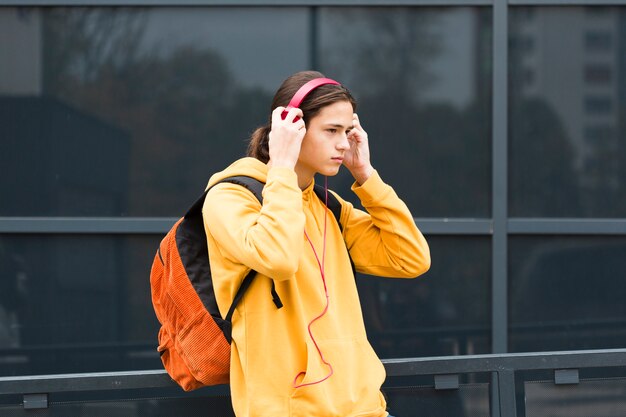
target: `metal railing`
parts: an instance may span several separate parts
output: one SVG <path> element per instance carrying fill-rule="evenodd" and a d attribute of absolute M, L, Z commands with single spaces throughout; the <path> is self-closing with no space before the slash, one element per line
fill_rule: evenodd
<path fill-rule="evenodd" d="M 452 390 L 461 388 L 460 375 L 491 373 L 491 416 L 500 417 L 517 417 L 516 392 L 520 387 L 516 385 L 516 374 L 522 371 L 552 371 L 554 384 L 576 384 L 580 382 L 579 370 L 595 368 L 609 368 L 621 371 L 621 376 L 626 378 L 626 369 L 621 370 L 617 368 L 626 367 L 626 349 L 603 350 L 496 354 L 417 358 L 388 359 L 383 360 L 388 378 L 418 376 L 432 377 L 432 390 Z M 21 396 L 23 408 L 27 409 L 52 407 L 48 402 L 48 395 L 56 393 L 70 393 L 106 391 L 110 393 L 125 390 L 149 390 L 163 388 L 175 388 L 175 384 L 163 370 L 136 371 L 0 377 L 0 399 L 4 396 Z M 203 391 L 202 395 L 228 395 L 228 387 L 218 386 Z"/>

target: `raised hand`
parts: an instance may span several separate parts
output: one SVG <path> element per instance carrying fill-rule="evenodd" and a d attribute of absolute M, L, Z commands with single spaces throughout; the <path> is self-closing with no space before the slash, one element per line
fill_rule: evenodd
<path fill-rule="evenodd" d="M 272 167 L 285 167 L 294 168 L 298 160 L 302 142 L 306 132 L 305 124 L 302 118 L 303 116 L 302 110 L 298 108 L 293 108 L 277 107 L 272 113 L 272 126 L 269 135 L 269 154 L 270 158 L 268 165 Z M 285 109 L 287 113 L 284 120 L 281 115 Z"/>
<path fill-rule="evenodd" d="M 374 170 L 370 161 L 370 153 L 367 134 L 361 125 L 357 113 L 353 114 L 353 128 L 348 135 L 348 140 L 350 144 L 350 149 L 345 152 L 343 164 L 348 169 L 359 184 L 362 184 L 370 177 Z"/>

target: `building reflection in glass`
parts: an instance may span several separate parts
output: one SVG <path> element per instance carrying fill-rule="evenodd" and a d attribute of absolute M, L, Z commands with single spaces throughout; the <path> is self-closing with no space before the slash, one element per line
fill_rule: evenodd
<path fill-rule="evenodd" d="M 622 217 L 626 214 L 626 124 L 626 58 L 626 15 L 621 7 L 514 7 L 511 14 L 509 67 L 510 71 L 510 215 L 522 217 Z"/>

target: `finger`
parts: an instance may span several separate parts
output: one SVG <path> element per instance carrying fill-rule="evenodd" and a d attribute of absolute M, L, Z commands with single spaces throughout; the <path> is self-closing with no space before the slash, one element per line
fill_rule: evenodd
<path fill-rule="evenodd" d="M 283 110 L 280 114 L 280 116 L 281 120 L 285 120 L 285 121 L 294 123 L 301 119 L 303 114 L 301 109 L 292 107 L 285 107 L 287 108 L 283 108 Z"/>
<path fill-rule="evenodd" d="M 279 106 L 273 110 L 272 115 L 272 122 L 277 121 L 285 120 L 295 122 L 297 118 L 301 119 L 303 117 L 303 113 L 301 109 L 292 107 L 287 107 Z"/>
<path fill-rule="evenodd" d="M 302 120 L 303 114 L 302 110 L 299 108 L 293 107 L 289 108 L 288 106 L 287 111 L 288 109 L 287 115 L 284 119 L 294 123 L 299 121 Z"/>
<path fill-rule="evenodd" d="M 286 108 L 282 106 L 277 106 L 272 112 L 272 124 L 274 124 L 274 122 L 278 122 L 282 120 L 282 116 L 281 118 L 282 113 L 286 110 Z"/>

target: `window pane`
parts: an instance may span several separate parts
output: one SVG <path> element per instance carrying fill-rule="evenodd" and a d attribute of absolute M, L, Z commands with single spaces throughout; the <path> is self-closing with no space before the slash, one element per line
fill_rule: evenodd
<path fill-rule="evenodd" d="M 74 416 L 84 416 L 163 417 L 193 417 L 205 415 L 224 417 L 234 417 L 230 395 L 201 394 L 207 389 L 201 389 L 188 394 L 177 388 L 167 390 L 165 394 L 158 390 L 144 389 L 131 391 L 129 395 L 118 390 L 112 391 L 101 391 L 93 393 L 78 393 L 69 391 L 59 394 L 51 393 L 49 399 L 49 404 L 47 408 L 34 410 L 24 408 L 21 397 L 12 405 L 0 405 L 0 414 L 4 417 L 30 417 L 34 415 L 39 417 Z"/>
<path fill-rule="evenodd" d="M 432 387 L 416 386 L 383 389 L 388 402 L 388 410 L 390 414 L 402 416 L 421 415 L 432 417 L 448 417 L 453 416 L 457 417 L 472 416 L 491 416 L 489 403 L 490 395 L 490 385 L 486 383 L 471 383 L 469 384 L 461 384 L 458 389 L 448 390 L 436 390 Z"/>
<path fill-rule="evenodd" d="M 584 46 L 586 51 L 592 52 L 599 51 L 603 52 L 610 51 L 612 47 L 613 38 L 613 34 L 609 31 L 604 30 L 600 29 L 593 29 L 585 32 L 584 37 Z"/>
<path fill-rule="evenodd" d="M 626 342 L 626 302 L 626 282 L 623 278 L 626 274 L 626 237 L 517 237 L 510 241 L 510 290 L 509 294 L 510 312 L 510 347 L 512 351 L 547 351 L 614 348 L 623 347 Z"/>
<path fill-rule="evenodd" d="M 155 369 L 161 366 L 156 350 L 158 323 L 151 304 L 149 281 L 150 267 L 161 237 L 79 236 L 43 235 L 0 237 L 0 375 L 14 375 L 144 369 Z"/>
<path fill-rule="evenodd" d="M 509 207 L 511 216 L 528 217 L 624 217 L 626 211 L 626 7 L 512 7 L 510 15 L 509 92 L 510 182 Z"/>
<path fill-rule="evenodd" d="M 309 10 L 304 8 L 0 8 L 0 134 L 1 138 L 0 167 L 13 175 L 0 177 L 0 193 L 11 198 L 0 199 L 0 216 L 178 216 L 203 190 L 210 175 L 244 154 L 248 135 L 258 125 L 265 122 L 273 93 L 284 77 L 309 65 Z"/>
<path fill-rule="evenodd" d="M 526 382 L 524 386 L 525 398 L 525 408 L 527 416 L 548 417 L 586 417 L 595 415 L 612 416 L 626 415 L 626 398 L 624 394 L 626 390 L 626 378 L 608 378 L 597 380 L 582 380 L 579 384 L 563 385 L 555 385 L 553 381 L 538 381 Z"/>
<path fill-rule="evenodd" d="M 160 237 L 30 235 L 25 236 L 1 237 L 0 245 L 0 375 L 14 375 L 144 369 L 156 369 L 161 367 L 156 350 L 157 321 L 150 301 L 149 272 Z M 430 271 L 422 278 L 411 280 L 360 277 L 357 281 L 368 333 L 373 346 L 381 357 L 410 357 L 430 355 L 488 353 L 490 349 L 490 247 L 488 238 L 470 238 L 430 237 L 429 241 L 434 262 Z"/>
<path fill-rule="evenodd" d="M 374 165 L 406 201 L 416 217 L 442 217 L 453 216 L 486 217 L 490 216 L 491 164 L 491 43 L 492 31 L 491 12 L 489 8 L 439 8 L 411 7 L 378 8 L 321 8 L 319 15 L 319 62 L 323 71 L 334 74 L 350 87 L 359 102 L 358 111 L 364 127 L 368 132 Z M 351 182 L 350 176 L 344 176 L 345 183 Z"/>
<path fill-rule="evenodd" d="M 414 280 L 386 279 L 363 276 L 357 280 L 368 335 L 374 348 L 381 357 L 388 358 L 450 355 L 480 353 L 489 353 L 491 349 L 490 318 L 490 287 L 491 283 L 490 242 L 489 238 L 441 237 L 428 237 L 433 262 L 431 270 L 422 277 Z"/>
<path fill-rule="evenodd" d="M 0 162 L 21 181 L 0 180 L 0 192 L 14 197 L 0 202 L 0 215 L 125 216 L 178 216 L 204 186 L 210 174 L 244 153 L 245 141 L 251 130 L 265 120 L 272 92 L 285 76 L 318 60 L 322 68 L 351 87 L 361 102 L 360 111 L 372 138 L 384 138 L 386 146 L 373 146 L 374 160 L 385 179 L 396 186 L 417 216 L 490 216 L 491 13 L 488 8 L 419 8 L 371 9 L 323 8 L 317 21 L 311 8 L 75 8 L 3 8 L 0 12 L 4 42 L 0 48 L 0 132 L 6 139 Z M 386 67 L 386 57 L 376 55 L 377 64 L 362 72 L 358 59 L 372 50 L 399 49 L 411 48 L 410 60 Z M 384 35 L 390 19 L 403 29 L 389 40 Z M 362 47 L 348 66 L 342 51 Z M 350 177 L 345 171 L 333 187 L 345 190 Z M 344 25 L 353 12 L 365 17 L 359 25 Z M 320 45 L 314 58 L 311 47 L 317 37 Z M 337 31 L 346 29 L 351 35 L 337 37 Z M 417 190 L 414 178 L 424 178 Z"/>

